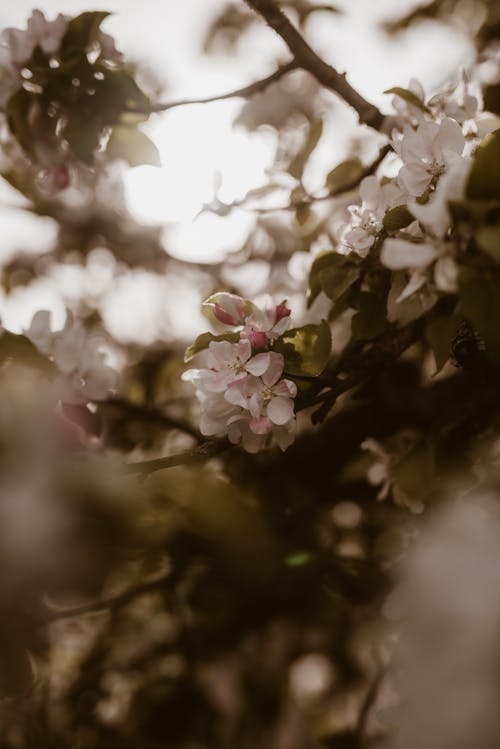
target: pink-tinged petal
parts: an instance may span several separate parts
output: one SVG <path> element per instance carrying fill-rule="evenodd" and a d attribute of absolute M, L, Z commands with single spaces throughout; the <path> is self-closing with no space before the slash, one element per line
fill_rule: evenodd
<path fill-rule="evenodd" d="M 276 384 L 273 388 L 273 394 L 279 396 L 295 398 L 297 394 L 297 387 L 295 383 L 287 379 L 283 379 Z"/>
<path fill-rule="evenodd" d="M 271 332 L 272 334 L 272 338 L 274 339 L 282 335 L 290 328 L 291 323 L 291 319 L 288 315 L 288 317 L 284 317 L 279 320 L 273 327 Z"/>
<path fill-rule="evenodd" d="M 260 417 L 263 405 L 263 400 L 261 396 L 260 398 L 258 393 L 253 393 L 250 397 L 248 401 L 247 407 L 253 417 Z"/>
<path fill-rule="evenodd" d="M 402 187 L 412 196 L 417 197 L 423 194 L 429 185 L 431 179 L 431 175 L 427 171 L 426 167 L 422 163 L 411 167 L 403 166 L 399 172 L 398 179 Z"/>
<path fill-rule="evenodd" d="M 264 352 L 254 356 L 247 362 L 246 366 L 246 370 L 255 376 L 259 377 L 263 375 L 268 369 L 271 362 L 271 358 L 272 354 L 269 352 Z"/>
<path fill-rule="evenodd" d="M 259 435 L 267 434 L 271 431 L 273 427 L 273 423 L 269 417 L 265 416 L 259 416 L 261 417 L 254 418 L 250 420 L 249 425 L 252 432 Z"/>
<path fill-rule="evenodd" d="M 244 339 L 239 341 L 236 345 L 237 356 L 240 362 L 243 363 L 247 362 L 250 358 L 252 353 L 252 349 L 251 342 L 248 340 Z"/>
<path fill-rule="evenodd" d="M 243 408 L 247 408 L 248 400 L 247 396 L 243 393 L 241 388 L 240 383 L 236 383 L 229 386 L 224 395 L 225 400 L 230 403 L 236 406 Z"/>
<path fill-rule="evenodd" d="M 238 376 L 226 371 L 218 372 L 212 372 L 208 369 L 205 375 L 201 376 L 199 383 L 202 389 L 208 392 L 217 393 L 221 393 L 225 391 L 229 385 L 237 380 Z"/>
<path fill-rule="evenodd" d="M 202 305 L 212 308 L 215 317 L 221 322 L 228 325 L 235 326 L 243 324 L 246 313 L 246 309 L 245 300 L 236 295 L 223 292 L 211 296 Z"/>
<path fill-rule="evenodd" d="M 267 406 L 267 415 L 275 425 L 284 425 L 294 417 L 294 404 L 292 399 L 284 397 L 272 397 Z"/>
<path fill-rule="evenodd" d="M 381 262 L 387 267 L 393 270 L 398 270 L 410 268 L 423 268 L 428 266 L 438 255 L 436 248 L 426 243 L 414 243 L 404 240 L 390 238 L 385 240 L 381 253 Z"/>
<path fill-rule="evenodd" d="M 261 331 L 251 331 L 248 335 L 248 339 L 254 349 L 266 348 L 268 339 L 266 333 Z"/>
<path fill-rule="evenodd" d="M 284 369 L 284 359 L 282 355 L 276 352 L 270 352 L 269 355 L 270 359 L 267 371 L 262 375 L 262 379 L 265 385 L 269 387 L 273 386 L 280 378 Z"/>

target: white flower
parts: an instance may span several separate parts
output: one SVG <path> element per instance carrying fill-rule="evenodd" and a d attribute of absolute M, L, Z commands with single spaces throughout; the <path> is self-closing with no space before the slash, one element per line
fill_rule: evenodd
<path fill-rule="evenodd" d="M 406 130 L 401 141 L 397 146 L 403 162 L 398 178 L 401 185 L 410 195 L 417 197 L 423 194 L 433 181 L 439 178 L 464 150 L 465 140 L 460 125 L 454 120 L 446 118 L 439 124 L 427 121 L 420 124 L 416 131 Z"/>
<path fill-rule="evenodd" d="M 408 207 L 413 216 L 429 231 L 436 237 L 440 238 L 444 237 L 450 226 L 451 222 L 448 205 L 450 201 L 458 201 L 463 200 L 466 182 L 470 169 L 470 161 L 461 157 L 456 157 L 450 164 L 449 169 L 438 182 L 436 189 L 426 204 L 420 204 L 416 201 L 409 202 Z"/>
<path fill-rule="evenodd" d="M 392 270 L 410 270 L 410 279 L 396 301 L 400 302 L 407 298 L 420 289 L 427 281 L 426 269 L 436 261 L 434 268 L 434 281 L 438 289 L 447 293 L 455 291 L 458 278 L 458 269 L 451 253 L 453 247 L 440 240 L 432 240 L 425 242 L 411 242 L 405 239 L 387 238 L 384 243 L 381 253 L 381 261 L 384 265 Z"/>
<path fill-rule="evenodd" d="M 375 176 L 367 176 L 360 184 L 361 206 L 354 205 L 349 207 L 352 218 L 351 223 L 346 226 L 342 235 L 341 241 L 344 247 L 355 252 L 364 258 L 374 243 L 377 236 L 383 228 L 383 218 L 388 210 L 403 202 L 403 195 L 398 186 L 393 183 L 381 185 Z"/>
<path fill-rule="evenodd" d="M 226 436 L 231 443 L 241 445 L 247 452 L 255 452 L 275 444 L 284 451 L 294 439 L 296 428 L 294 400 L 298 392 L 295 383 L 282 377 L 285 364 L 283 355 L 271 349 L 275 341 L 290 325 L 290 311 L 284 303 L 276 305 L 267 300 L 263 308 L 232 294 L 215 294 L 206 302 L 218 320 L 234 327 L 241 327 L 237 341 L 212 341 L 206 350 L 199 353 L 204 366 L 186 371 L 181 377 L 195 385 L 201 406 L 200 431 L 207 436 Z"/>
<path fill-rule="evenodd" d="M 398 119 L 403 122 L 407 122 L 413 126 L 420 124 L 425 118 L 425 112 L 423 108 L 396 94 L 392 99 L 392 104 L 398 115 Z M 416 79 L 412 77 L 406 89 L 413 94 L 424 104 L 425 102 L 425 92 L 421 83 Z"/>

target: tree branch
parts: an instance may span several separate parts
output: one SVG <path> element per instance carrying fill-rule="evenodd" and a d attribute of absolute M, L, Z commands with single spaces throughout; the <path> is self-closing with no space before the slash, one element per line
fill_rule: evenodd
<path fill-rule="evenodd" d="M 178 418 L 171 416 L 156 408 L 150 406 L 134 404 L 125 399 L 116 397 L 108 400 L 100 401 L 95 402 L 101 407 L 108 407 L 121 410 L 131 418 L 158 424 L 163 426 L 181 431 L 195 438 L 198 442 L 202 442 L 202 436 L 194 427 Z"/>
<path fill-rule="evenodd" d="M 341 74 L 317 55 L 283 12 L 273 0 L 245 0 L 249 6 L 261 16 L 267 23 L 285 42 L 299 67 L 307 71 L 315 77 L 318 82 L 328 89 L 334 92 L 348 104 L 355 109 L 361 122 L 379 131 L 384 120 L 384 116 L 377 107 L 366 100 L 347 82 L 345 74 Z"/>
<path fill-rule="evenodd" d="M 113 596 L 69 609 L 52 610 L 45 613 L 43 617 L 43 623 L 50 623 L 66 619 L 99 612 L 108 609 L 117 609 L 123 607 L 136 597 L 162 587 L 172 576 L 168 574 L 140 584 Z"/>
<path fill-rule="evenodd" d="M 137 473 L 146 475 L 159 470 L 181 465 L 190 465 L 208 460 L 226 450 L 232 445 L 225 439 L 213 439 L 202 443 L 193 449 L 156 459 L 151 460 L 125 464 L 125 471 L 128 473 Z"/>
<path fill-rule="evenodd" d="M 235 98 L 249 98 L 254 95 L 264 91 L 268 86 L 284 77 L 285 75 L 299 67 L 298 63 L 293 60 L 279 67 L 271 74 L 265 78 L 257 81 L 246 86 L 222 94 L 199 98 L 188 98 L 166 103 L 160 103 L 152 106 L 148 111 L 152 113 L 163 112 L 178 107 L 197 104 L 203 104 Z"/>

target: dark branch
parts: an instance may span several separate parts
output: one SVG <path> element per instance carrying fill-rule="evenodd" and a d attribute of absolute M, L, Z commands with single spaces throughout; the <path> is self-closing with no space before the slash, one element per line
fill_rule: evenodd
<path fill-rule="evenodd" d="M 143 594 L 162 588 L 169 579 L 171 575 L 164 575 L 133 587 L 119 594 L 103 599 L 69 609 L 57 610 L 50 610 L 43 616 L 43 623 L 49 623 L 66 619 L 95 613 L 106 610 L 115 610 L 126 605 L 135 598 Z"/>
<path fill-rule="evenodd" d="M 200 443 L 203 438 L 196 429 L 182 420 L 167 414 L 160 410 L 151 406 L 134 404 L 122 398 L 112 398 L 108 400 L 96 402 L 101 407 L 109 407 L 123 411 L 126 415 L 133 419 L 148 422 L 183 432 L 193 437 Z"/>
<path fill-rule="evenodd" d="M 185 451 L 161 458 L 145 461 L 125 464 L 125 470 L 129 473 L 137 473 L 146 475 L 159 470 L 181 465 L 189 465 L 206 461 L 226 450 L 232 445 L 225 439 L 214 439 L 201 444 L 191 450 Z"/>
<path fill-rule="evenodd" d="M 267 23 L 285 42 L 299 67 L 307 71 L 314 76 L 319 83 L 339 96 L 348 104 L 355 109 L 358 114 L 360 122 L 380 131 L 384 118 L 384 116 L 377 107 L 366 100 L 347 82 L 345 74 L 341 74 L 317 55 L 283 12 L 273 0 L 246 0 L 247 4 L 261 16 Z"/>
<path fill-rule="evenodd" d="M 207 97 L 197 98 L 188 98 L 166 103 L 160 103 L 152 106 L 148 112 L 163 112 L 178 107 L 189 105 L 210 103 L 235 98 L 249 98 L 263 91 L 270 85 L 283 77 L 300 66 L 293 60 L 288 63 L 277 68 L 278 69 L 265 78 L 245 86 L 226 93 Z"/>

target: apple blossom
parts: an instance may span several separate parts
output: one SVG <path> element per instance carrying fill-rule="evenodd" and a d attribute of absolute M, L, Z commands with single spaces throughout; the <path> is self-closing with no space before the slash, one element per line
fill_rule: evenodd
<path fill-rule="evenodd" d="M 353 205 L 348 208 L 353 220 L 344 229 L 341 241 L 342 245 L 349 251 L 354 251 L 362 257 L 366 256 L 383 227 L 382 219 L 388 210 L 403 202 L 403 194 L 397 185 L 393 183 L 381 184 L 375 176 L 367 176 L 361 183 L 360 188 L 361 206 Z"/>
<path fill-rule="evenodd" d="M 239 326 L 238 340 L 211 341 L 207 349 L 196 354 L 204 366 L 184 372 L 182 379 L 193 383 L 201 406 L 200 431 L 207 436 L 226 436 L 232 444 L 239 444 L 248 452 L 256 452 L 274 444 L 285 450 L 293 440 L 296 427 L 294 401 L 298 391 L 295 383 L 283 376 L 285 365 L 283 354 L 271 349 L 276 341 L 290 325 L 290 309 L 283 303 L 276 305 L 267 299 L 263 308 L 235 295 L 222 293 L 211 296 L 204 305 L 212 308 L 217 320 L 233 327 Z"/>
<path fill-rule="evenodd" d="M 439 124 L 428 121 L 422 122 L 415 131 L 407 128 L 398 147 L 403 164 L 398 176 L 399 183 L 409 194 L 416 197 L 421 196 L 434 181 L 441 176 L 464 150 L 465 140 L 461 127 L 456 121 L 450 118 L 446 118 Z"/>

